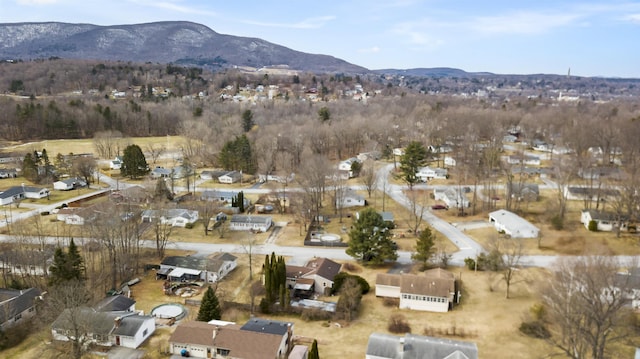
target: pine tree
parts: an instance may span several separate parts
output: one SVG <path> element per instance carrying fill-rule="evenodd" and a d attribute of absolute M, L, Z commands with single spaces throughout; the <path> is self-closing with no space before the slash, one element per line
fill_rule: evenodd
<path fill-rule="evenodd" d="M 212 320 L 217 320 L 221 319 L 221 310 L 220 306 L 219 301 L 214 291 L 210 285 L 205 292 L 203 296 L 196 321 L 201 321 L 208 322 Z"/>
<path fill-rule="evenodd" d="M 414 184 L 418 183 L 419 179 L 416 175 L 420 168 L 426 164 L 428 152 L 422 143 L 413 140 L 405 149 L 404 155 L 400 158 L 400 168 L 403 173 L 403 178 L 412 190 Z"/>
<path fill-rule="evenodd" d="M 433 255 L 435 242 L 435 236 L 429 227 L 426 227 L 420 234 L 416 242 L 416 246 L 415 253 L 412 254 L 411 259 L 421 263 L 423 269 L 426 269 L 428 262 Z"/>
<path fill-rule="evenodd" d="M 253 128 L 255 124 L 253 120 L 253 114 L 251 110 L 247 109 L 242 114 L 242 123 L 243 131 L 245 132 L 249 132 Z"/>
<path fill-rule="evenodd" d="M 149 169 L 146 159 L 141 149 L 138 145 L 130 145 L 125 148 L 123 155 L 121 171 L 121 175 L 130 177 L 131 179 L 135 179 L 140 177 L 148 173 Z"/>
<path fill-rule="evenodd" d="M 308 359 L 319 359 L 319 354 L 317 340 L 314 339 L 313 343 L 312 344 L 311 349 L 308 356 Z"/>
<path fill-rule="evenodd" d="M 49 269 L 50 274 L 49 283 L 52 285 L 56 285 L 71 281 L 84 281 L 84 271 L 85 273 L 84 261 L 73 239 L 71 239 L 67 253 L 61 247 L 57 247 L 54 253 L 53 265 Z"/>

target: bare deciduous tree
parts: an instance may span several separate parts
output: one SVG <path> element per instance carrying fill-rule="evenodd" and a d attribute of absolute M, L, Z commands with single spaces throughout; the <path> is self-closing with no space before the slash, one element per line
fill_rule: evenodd
<path fill-rule="evenodd" d="M 378 182 L 378 178 L 376 170 L 374 167 L 374 160 L 368 160 L 364 162 L 363 167 L 360 172 L 360 181 L 365 187 L 369 198 L 371 198 L 372 193 L 377 186 Z"/>
<path fill-rule="evenodd" d="M 624 325 L 624 320 L 627 309 L 630 276 L 615 275 L 624 266 L 613 257 L 601 256 L 587 256 L 560 259 L 555 268 L 548 286 L 543 292 L 543 301 L 551 321 L 550 330 L 552 335 L 549 341 L 567 356 L 576 359 L 586 358 L 601 359 L 606 357 L 608 347 L 612 344 L 624 340 L 629 334 Z"/>

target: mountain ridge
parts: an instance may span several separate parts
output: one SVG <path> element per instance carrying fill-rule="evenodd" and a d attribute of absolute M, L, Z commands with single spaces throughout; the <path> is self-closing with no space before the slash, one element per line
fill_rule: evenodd
<path fill-rule="evenodd" d="M 235 36 L 218 33 L 204 25 L 186 21 L 163 21 L 138 24 L 105 26 L 89 24 L 77 24 L 58 22 L 5 23 L 0 24 L 0 57 L 6 59 L 33 59 L 54 57 L 74 59 L 96 59 L 141 62 L 178 63 L 213 67 L 246 66 L 257 68 L 275 66 L 286 66 L 293 70 L 327 72 L 368 73 L 368 69 L 328 55 L 304 53 L 257 38 Z"/>

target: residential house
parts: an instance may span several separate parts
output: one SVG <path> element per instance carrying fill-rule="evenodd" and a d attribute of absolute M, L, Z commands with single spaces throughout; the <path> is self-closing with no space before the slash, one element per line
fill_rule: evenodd
<path fill-rule="evenodd" d="M 43 251 L 34 248 L 8 249 L 0 251 L 0 270 L 6 275 L 13 275 L 18 277 L 31 276 L 43 276 L 49 274 L 49 269 L 53 262 L 53 257 L 54 251 L 52 246 L 46 246 Z"/>
<path fill-rule="evenodd" d="M 342 265 L 327 258 L 314 258 L 302 266 L 286 265 L 287 287 L 293 291 L 294 296 L 301 297 L 309 297 L 314 294 L 329 295 L 333 286 L 335 276 L 341 271 Z"/>
<path fill-rule="evenodd" d="M 640 309 L 640 268 L 636 267 L 624 272 L 616 273 L 616 276 L 614 280 L 615 286 L 618 290 L 624 291 L 630 303 L 631 307 L 635 310 Z"/>
<path fill-rule="evenodd" d="M 530 183 L 512 183 L 507 186 L 507 191 L 506 195 L 518 201 L 524 201 L 531 202 L 539 200 L 539 188 L 538 184 Z"/>
<path fill-rule="evenodd" d="M 353 165 L 357 163 L 358 164 L 362 163 L 361 162 L 357 157 L 353 157 L 346 160 L 339 162 L 338 167 L 338 171 L 348 174 L 348 178 L 352 178 L 356 176 L 358 174 L 353 171 Z"/>
<path fill-rule="evenodd" d="M 367 160 L 379 160 L 381 157 L 381 153 L 378 151 L 371 151 L 369 152 L 363 152 L 358 154 L 357 157 L 361 162 L 363 162 Z"/>
<path fill-rule="evenodd" d="M 111 170 L 120 170 L 122 166 L 122 157 L 118 156 L 117 156 L 112 160 L 110 161 L 109 166 Z"/>
<path fill-rule="evenodd" d="M 576 200 L 603 201 L 608 201 L 613 200 L 619 196 L 620 192 L 616 189 L 599 188 L 583 187 L 578 187 L 568 186 L 566 189 L 566 195 L 568 200 Z"/>
<path fill-rule="evenodd" d="M 427 145 L 427 149 L 430 153 L 437 154 L 448 153 L 452 152 L 452 150 L 451 146 L 447 145 L 441 145 L 443 146 L 435 145 L 429 145 L 428 147 Z"/>
<path fill-rule="evenodd" d="M 552 150 L 553 146 L 546 143 L 546 142 L 538 140 L 534 140 L 532 144 L 532 149 L 537 151 L 544 152 L 552 152 Z"/>
<path fill-rule="evenodd" d="M 393 155 L 396 156 L 403 156 L 405 152 L 405 149 L 403 148 L 394 148 L 393 151 Z"/>
<path fill-rule="evenodd" d="M 610 212 L 583 209 L 581 212 L 581 217 L 580 222 L 584 225 L 586 229 L 589 229 L 589 225 L 591 221 L 595 221 L 597 225 L 597 231 L 615 231 L 613 230 L 628 231 L 628 219 L 623 216 L 619 216 L 614 213 Z"/>
<path fill-rule="evenodd" d="M 506 160 L 508 164 L 517 165 L 535 166 L 539 166 L 541 163 L 540 157 L 531 155 L 523 154 L 517 154 L 508 156 Z"/>
<path fill-rule="evenodd" d="M 143 222 L 152 222 L 155 220 L 159 220 L 161 224 L 167 224 L 173 227 L 185 227 L 189 224 L 193 224 L 199 219 L 199 211 L 176 208 L 175 209 L 153 210 L 147 210 L 143 211 L 141 217 Z"/>
<path fill-rule="evenodd" d="M 494 211 L 489 214 L 489 219 L 494 225 L 499 232 L 503 232 L 513 238 L 537 238 L 539 234 L 539 229 L 523 218 L 511 212 L 501 209 L 500 210 Z"/>
<path fill-rule="evenodd" d="M 425 167 L 421 167 L 416 174 L 416 177 L 419 178 L 422 182 L 426 182 L 430 180 L 437 179 L 448 179 L 448 172 L 446 168 L 434 168 L 427 166 Z"/>
<path fill-rule="evenodd" d="M 457 163 L 456 159 L 453 157 L 449 156 L 445 156 L 444 159 L 444 165 L 447 167 L 455 167 Z"/>
<path fill-rule="evenodd" d="M 84 342 L 106 347 L 119 346 L 137 349 L 155 330 L 155 320 L 153 316 L 139 315 L 134 312 L 115 312 L 97 311 L 92 308 L 80 307 L 76 308 L 65 309 L 52 324 L 52 335 L 54 340 L 63 341 L 75 340 L 78 333 Z"/>
<path fill-rule="evenodd" d="M 230 224 L 230 229 L 235 230 L 265 232 L 269 230 L 273 223 L 271 216 L 257 215 L 242 215 L 236 214 L 231 217 Z"/>
<path fill-rule="evenodd" d="M 80 178 L 75 177 L 77 178 L 71 178 L 54 182 L 53 185 L 54 190 L 65 191 L 73 190 L 73 189 L 86 187 L 87 185 L 86 181 Z"/>
<path fill-rule="evenodd" d="M 293 345 L 293 337 L 294 323 L 290 322 L 277 321 L 277 320 L 253 317 L 240 327 L 240 330 L 276 335 L 282 338 L 279 347 L 284 349 L 283 353 L 288 353 Z"/>
<path fill-rule="evenodd" d="M 151 198 L 150 194 L 144 187 L 140 186 L 132 186 L 121 190 L 111 192 L 111 199 L 117 203 L 138 204 L 144 204 L 148 202 Z"/>
<path fill-rule="evenodd" d="M 401 337 L 395 336 L 390 334 L 376 333 L 372 333 L 369 337 L 365 357 L 365 359 L 470 359 L 478 359 L 478 350 L 476 343 L 449 339 L 417 335 L 408 333 Z"/>
<path fill-rule="evenodd" d="M 615 180 L 623 180 L 624 174 L 619 168 L 615 167 L 589 167 L 591 168 L 582 169 L 582 168 L 578 170 L 578 176 L 583 179 L 592 180 L 603 178 L 609 178 Z"/>
<path fill-rule="evenodd" d="M 434 199 L 438 201 L 442 201 L 447 207 L 452 208 L 465 208 L 470 207 L 470 202 L 461 188 L 447 187 L 449 188 L 437 188 L 433 190 Z"/>
<path fill-rule="evenodd" d="M 8 189 L 0 193 L 0 205 L 5 205 L 9 204 L 26 199 L 38 199 L 47 198 L 50 193 L 48 189 L 44 188 L 28 186 L 21 185 L 23 186 L 15 186 Z"/>
<path fill-rule="evenodd" d="M 364 196 L 360 195 L 353 191 L 349 189 L 347 189 L 342 197 L 336 200 L 336 207 L 341 208 L 359 207 L 368 205 Z"/>
<path fill-rule="evenodd" d="M 173 170 L 157 166 L 149 174 L 152 179 L 167 178 L 171 178 Z M 175 177 L 173 178 L 177 178 L 179 177 Z"/>
<path fill-rule="evenodd" d="M 0 291 L 0 330 L 5 333 L 8 328 L 27 320 L 36 314 L 36 304 L 42 292 L 36 288 L 31 288 L 22 290 L 3 288 Z"/>
<path fill-rule="evenodd" d="M 117 295 L 107 296 L 94 305 L 93 308 L 98 312 L 129 312 L 131 313 L 136 312 L 135 305 L 136 301 L 124 295 L 119 294 Z"/>
<path fill-rule="evenodd" d="M 378 212 L 381 216 L 384 222 L 389 223 L 387 224 L 394 225 L 395 223 L 395 221 L 393 213 L 388 211 L 383 211 L 385 212 Z"/>
<path fill-rule="evenodd" d="M 171 354 L 199 358 L 209 358 L 213 357 L 220 358 L 249 359 L 272 359 L 285 358 L 287 354 L 286 339 L 289 334 L 282 335 L 246 330 L 242 330 L 238 325 L 227 325 L 223 326 L 195 321 L 179 323 L 169 340 L 169 350 Z"/>
<path fill-rule="evenodd" d="M 84 217 L 84 213 L 81 213 L 87 210 L 82 208 L 76 207 L 66 207 L 58 210 L 56 214 L 57 220 L 66 224 L 73 225 L 84 225 L 85 221 Z"/>
<path fill-rule="evenodd" d="M 218 202 L 218 206 L 222 207 L 226 212 L 239 213 L 239 207 L 232 206 L 234 199 L 237 199 L 239 192 L 235 191 L 209 190 L 206 190 L 201 193 L 200 200 L 207 201 Z M 249 208 L 251 205 L 251 200 L 244 196 L 243 195 L 244 208 Z"/>
<path fill-rule="evenodd" d="M 294 345 L 292 349 L 289 354 L 288 359 L 308 359 L 309 352 L 309 348 L 307 345 L 303 345 L 297 344 L 299 345 Z"/>
<path fill-rule="evenodd" d="M 200 178 L 203 180 L 208 180 L 217 179 L 221 176 L 229 172 L 227 171 L 217 171 L 205 170 L 200 173 Z"/>
<path fill-rule="evenodd" d="M 439 268 L 429 270 L 420 275 L 410 274 L 388 274 L 386 273 L 378 274 L 376 278 L 376 296 L 381 297 L 400 298 L 399 309 L 405 309 L 438 312 L 446 312 L 453 308 L 454 304 L 458 304 L 460 295 L 457 283 L 453 273 Z"/>
<path fill-rule="evenodd" d="M 7 178 L 16 178 L 17 176 L 17 170 L 15 169 L 0 169 L 0 179 Z"/>
<path fill-rule="evenodd" d="M 167 257 L 161 262 L 160 267 L 156 274 L 157 278 L 167 279 L 171 281 L 181 281 L 185 280 L 204 281 L 208 283 L 215 283 L 225 277 L 237 267 L 237 257 L 227 253 L 218 253 L 210 258 L 206 258 L 189 256 L 173 256 Z"/>
<path fill-rule="evenodd" d="M 242 180 L 242 173 L 237 171 L 230 171 L 218 177 L 218 181 L 221 183 L 227 184 L 231 184 L 236 183 Z"/>

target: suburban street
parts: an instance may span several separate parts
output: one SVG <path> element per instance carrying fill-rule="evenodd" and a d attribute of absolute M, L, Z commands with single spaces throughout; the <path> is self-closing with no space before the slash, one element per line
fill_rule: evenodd
<path fill-rule="evenodd" d="M 353 260 L 351 256 L 347 255 L 344 248 L 283 246 L 278 245 L 276 239 L 275 243 L 261 243 L 248 247 L 238 244 L 195 243 L 189 242 L 170 242 L 166 248 L 181 250 L 194 251 L 201 255 L 206 255 L 218 252 L 226 252 L 238 254 L 247 254 L 249 250 L 253 254 L 265 255 L 273 252 L 286 257 L 292 257 L 295 262 L 315 257 L 324 257 L 336 260 Z M 474 258 L 485 250 L 482 246 L 464 233 L 461 229 L 436 216 L 427 207 L 423 214 L 424 221 L 451 241 L 459 250 L 451 255 L 450 265 L 463 266 L 465 258 Z M 46 211 L 51 211 L 65 202 L 69 202 L 91 196 L 95 194 L 134 186 L 125 182 L 120 182 L 100 173 L 100 183 L 107 184 L 110 188 L 105 188 L 61 202 L 44 205 L 29 205 L 30 211 L 13 214 L 12 221 L 23 220 Z M 410 202 L 403 192 L 406 186 L 389 183 L 389 176 L 393 168 L 393 164 L 382 166 L 378 171 L 377 189 L 385 191 L 388 196 L 409 210 L 411 206 Z M 559 256 L 532 255 L 521 257 L 521 265 L 550 268 Z M 407 251 L 398 251 L 397 263 L 402 264 L 411 264 L 411 252 Z M 226 190 L 242 190 L 246 193 L 266 193 L 272 190 L 256 188 L 226 188 Z M 48 243 L 65 245 L 64 239 L 56 237 L 46 237 Z M 17 239 L 10 235 L 0 235 L 0 242 L 11 242 Z M 155 241 L 142 241 L 141 246 L 147 248 L 155 248 Z M 93 239 L 87 238 L 73 238 L 79 244 L 83 244 Z M 638 257 L 630 256 L 619 256 L 619 260 L 628 261 Z M 425 189 L 433 187 L 419 184 L 418 188 Z M 352 186 L 353 189 L 362 189 L 362 186 Z M 301 189 L 287 188 L 288 192 Z M 0 227 L 6 226 L 6 222 L 2 221 Z"/>

